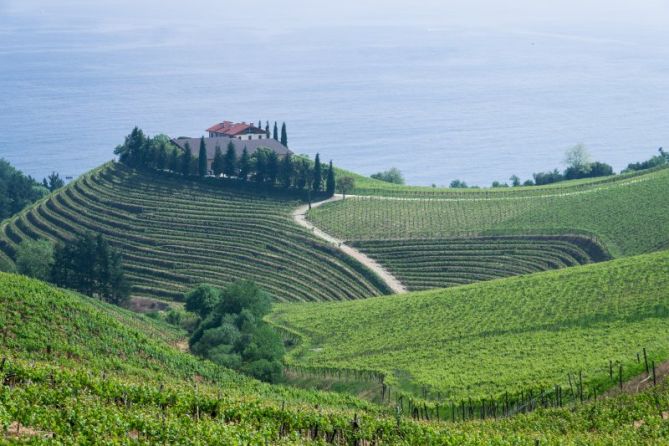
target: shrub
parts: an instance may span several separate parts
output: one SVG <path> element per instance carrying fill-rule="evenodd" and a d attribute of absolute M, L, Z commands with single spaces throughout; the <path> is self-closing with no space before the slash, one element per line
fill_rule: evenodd
<path fill-rule="evenodd" d="M 19 245 L 16 256 L 16 267 L 18 272 L 27 276 L 42 280 L 46 280 L 49 278 L 52 266 L 54 262 L 54 249 L 52 244 L 46 240 L 24 240 Z"/>

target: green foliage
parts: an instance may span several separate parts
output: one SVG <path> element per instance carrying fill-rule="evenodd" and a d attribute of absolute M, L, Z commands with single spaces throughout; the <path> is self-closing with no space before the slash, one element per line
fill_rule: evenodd
<path fill-rule="evenodd" d="M 201 137 L 199 150 L 198 161 L 198 176 L 202 177 L 206 176 L 208 172 L 207 157 L 206 147 L 204 137 Z"/>
<path fill-rule="evenodd" d="M 355 179 L 350 176 L 344 176 L 338 178 L 336 182 L 337 189 L 345 198 L 346 194 L 352 191 L 355 187 Z"/>
<path fill-rule="evenodd" d="M 326 181 L 326 194 L 329 196 L 333 196 L 336 190 L 336 176 L 332 161 L 330 161 Z"/>
<path fill-rule="evenodd" d="M 333 248 L 321 242 L 293 222 L 291 212 L 302 203 L 293 194 L 275 190 L 258 190 L 229 186 L 220 179 L 186 179 L 178 174 L 159 173 L 144 169 L 135 170 L 116 162 L 81 177 L 22 215 L 6 221 L 0 229 L 0 257 L 15 258 L 15 252 L 21 240 L 47 238 L 55 242 L 64 242 L 76 234 L 82 235 L 89 231 L 102 233 L 111 246 L 123 254 L 123 266 L 134 296 L 160 297 L 165 299 L 182 300 L 184 293 L 202 281 L 221 288 L 236 279 L 253 280 L 278 300 L 329 300 L 359 298 L 384 293 L 382 287 L 364 267 Z"/>
<path fill-rule="evenodd" d="M 236 155 L 236 153 L 233 142 L 229 142 L 226 151 L 222 164 L 223 168 L 223 173 L 229 177 L 237 176 L 238 172 L 238 161 Z"/>
<path fill-rule="evenodd" d="M 323 178 L 322 173 L 322 166 L 320 160 L 320 156 L 317 152 L 314 162 L 313 175 L 313 189 L 315 193 L 321 191 Z"/>
<path fill-rule="evenodd" d="M 187 142 L 184 151 L 181 155 L 180 166 L 181 170 L 181 174 L 188 177 L 191 173 L 192 167 L 192 157 L 191 148 Z"/>
<path fill-rule="evenodd" d="M 394 198 L 390 197 L 356 197 L 314 208 L 308 216 L 318 227 L 345 240 L 411 239 L 486 236 L 490 235 L 583 234 L 596 237 L 613 256 L 640 254 L 669 246 L 669 235 L 666 230 L 669 225 L 669 194 L 665 193 L 669 186 L 669 168 L 640 175 L 619 175 L 606 180 L 563 183 L 563 186 L 520 188 L 440 193 L 432 199 L 426 196 Z"/>
<path fill-rule="evenodd" d="M 280 140 L 281 144 L 287 147 L 288 147 L 288 139 L 287 134 L 285 121 L 282 125 L 281 130 L 281 135 Z"/>
<path fill-rule="evenodd" d="M 213 174 L 217 177 L 224 173 L 225 163 L 221 148 L 218 144 L 215 148 L 215 153 L 214 158 L 212 162 L 212 168 Z"/>
<path fill-rule="evenodd" d="M 570 236 L 507 236 L 430 239 L 414 239 L 374 240 L 350 243 L 378 262 L 397 277 L 409 290 L 420 290 L 453 286 L 517 275 L 527 274 L 547 270 L 575 266 L 609 259 L 608 253 L 595 241 L 589 237 Z"/>
<path fill-rule="evenodd" d="M 466 182 L 462 181 L 458 179 L 454 179 L 456 180 L 452 180 L 449 186 L 451 188 L 457 189 L 460 188 L 465 189 L 469 187 Z"/>
<path fill-rule="evenodd" d="M 20 211 L 30 204 L 36 201 L 48 193 L 48 190 L 36 182 L 30 177 L 15 169 L 10 163 L 3 159 L 0 159 L 0 221 Z"/>
<path fill-rule="evenodd" d="M 50 276 L 52 267 L 54 262 L 54 247 L 49 241 L 43 239 L 39 240 L 25 240 L 20 243 L 16 255 L 16 266 L 18 273 L 42 280 L 48 280 Z"/>
<path fill-rule="evenodd" d="M 277 140 L 277 141 L 279 140 L 278 127 L 277 123 L 275 120 L 273 131 L 273 139 Z"/>
<path fill-rule="evenodd" d="M 236 281 L 222 290 L 213 290 L 208 286 L 201 286 L 187 297 L 187 308 L 194 308 L 203 319 L 189 341 L 192 351 L 225 367 L 236 369 L 267 382 L 277 382 L 281 379 L 283 367 L 281 363 L 284 352 L 282 340 L 262 319 L 271 309 L 271 297 L 250 281 Z M 218 297 L 218 302 L 212 301 Z"/>
<path fill-rule="evenodd" d="M 395 184 L 401 185 L 405 184 L 404 178 L 400 170 L 394 167 L 391 169 L 373 174 L 372 173 L 371 178 L 390 183 Z"/>
<path fill-rule="evenodd" d="M 64 180 L 60 177 L 58 173 L 52 172 L 48 177 L 44 178 L 42 183 L 43 187 L 47 188 L 51 192 L 52 192 L 64 186 L 65 184 Z"/>
<path fill-rule="evenodd" d="M 659 151 L 659 155 L 654 156 L 647 160 L 642 162 L 630 163 L 627 167 L 623 172 L 637 171 L 642 170 L 649 169 L 662 166 L 669 164 L 669 154 L 665 152 L 660 147 Z"/>
<path fill-rule="evenodd" d="M 96 237 L 87 232 L 73 241 L 68 241 L 56 246 L 50 277 L 52 282 L 59 286 L 76 290 L 93 297 L 98 297 L 110 303 L 121 306 L 126 305 L 129 299 L 129 293 L 130 289 L 126 281 L 120 253 L 110 247 L 106 239 L 100 234 Z"/>
<path fill-rule="evenodd" d="M 279 305 L 271 317 L 273 323 L 286 327 L 302 337 L 302 346 L 289 354 L 290 363 L 298 366 L 374 370 L 384 374 L 386 384 L 409 391 L 426 388 L 431 395 L 440 394 L 451 400 L 485 397 L 530 390 L 546 389 L 558 384 L 568 387 L 568 374 L 582 372 L 589 391 L 596 387 L 599 392 L 616 384 L 608 378 L 609 360 L 623 365 L 626 376 L 639 373 L 644 364 L 637 364 L 636 354 L 645 347 L 655 361 L 669 358 L 669 349 L 665 341 L 669 333 L 669 251 L 597 264 L 433 291 L 339 303 Z"/>

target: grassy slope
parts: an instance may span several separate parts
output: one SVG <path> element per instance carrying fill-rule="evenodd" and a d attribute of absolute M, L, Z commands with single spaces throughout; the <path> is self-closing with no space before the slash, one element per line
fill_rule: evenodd
<path fill-rule="evenodd" d="M 466 191 L 443 194 L 434 199 L 403 199 L 383 197 L 369 198 L 351 198 L 314 209 L 309 214 L 310 219 L 321 228 L 342 238 L 350 240 L 383 239 L 411 239 L 519 234 L 558 234 L 583 233 L 596 236 L 604 243 L 613 256 L 634 255 L 666 247 L 669 243 L 669 234 L 666 229 L 669 225 L 669 169 L 662 169 L 641 175 L 623 176 L 595 181 L 562 184 L 543 188 L 524 188 L 500 191 Z"/>
<path fill-rule="evenodd" d="M 357 439 L 375 439 L 384 444 L 507 445 L 562 444 L 656 444 L 667 435 L 668 424 L 660 418 L 658 410 L 669 407 L 669 390 L 665 385 L 636 396 L 624 396 L 571 409 L 540 411 L 506 420 L 452 424 L 403 421 L 398 424 L 393 418 L 384 417 L 382 408 L 342 395 L 298 390 L 258 383 L 181 353 L 162 340 L 175 341 L 181 334 L 166 326 L 117 308 L 19 276 L 0 273 L 0 321 L 2 357 L 6 359 L 0 372 L 0 443 L 27 441 L 33 444 L 52 444 L 51 436 L 62 443 L 167 444 L 304 444 L 315 435 L 323 442 L 326 434 L 336 433 L 340 442 L 351 444 Z M 356 413 L 361 427 L 354 429 L 350 422 Z M 633 422 L 644 420 L 642 429 L 634 429 Z M 16 422 L 21 424 L 17 437 Z"/>
<path fill-rule="evenodd" d="M 655 359 L 665 358 L 669 353 L 666 341 L 669 331 L 669 251 L 581 267 L 499 280 L 454 288 L 343 303 L 279 305 L 271 317 L 273 322 L 295 331 L 304 337 L 304 345 L 293 353 L 292 361 L 298 365 L 376 370 L 386 374 L 391 385 L 402 385 L 407 382 L 451 398 L 482 397 L 520 390 L 565 384 L 569 374 L 583 370 L 585 380 L 605 387 L 609 360 L 622 362 L 627 373 L 632 373 L 636 353 L 645 346 Z"/>
<path fill-rule="evenodd" d="M 122 250 L 128 275 L 133 285 L 133 294 L 178 299 L 184 291 L 203 281 L 221 285 L 238 278 L 253 279 L 280 300 L 330 300 L 366 297 L 385 293 L 385 286 L 363 266 L 313 237 L 291 220 L 290 213 L 299 203 L 293 198 L 274 192 L 243 191 L 218 184 L 214 185 L 155 173 L 134 171 L 118 164 L 110 164 L 91 172 L 13 218 L 4 222 L 0 228 L 0 249 L 5 257 L 12 257 L 18 243 L 25 238 L 46 238 L 58 241 L 86 231 L 102 232 L 112 244 Z"/>

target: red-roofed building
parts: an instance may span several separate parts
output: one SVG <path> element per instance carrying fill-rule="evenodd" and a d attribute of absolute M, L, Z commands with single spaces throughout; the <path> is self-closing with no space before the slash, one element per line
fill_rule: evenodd
<path fill-rule="evenodd" d="M 243 140 L 268 139 L 269 135 L 262 129 L 257 127 L 253 124 L 248 124 L 244 122 L 240 123 L 234 123 L 230 121 L 224 121 L 214 125 L 206 130 L 210 137 L 228 137 Z"/>

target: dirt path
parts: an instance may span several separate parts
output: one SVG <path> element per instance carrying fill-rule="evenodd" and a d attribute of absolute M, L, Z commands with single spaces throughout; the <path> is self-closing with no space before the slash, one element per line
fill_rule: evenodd
<path fill-rule="evenodd" d="M 293 211 L 292 216 L 295 222 L 301 226 L 309 230 L 312 234 L 336 247 L 348 255 L 354 258 L 378 275 L 394 293 L 407 293 L 407 288 L 387 270 L 375 261 L 356 249 L 346 244 L 344 240 L 339 239 L 319 229 L 306 219 L 306 215 L 309 209 L 309 205 L 303 205 Z M 312 203 L 311 207 L 314 208 L 330 202 L 337 201 L 342 199 L 342 195 L 336 195 L 328 199 L 318 202 Z"/>

